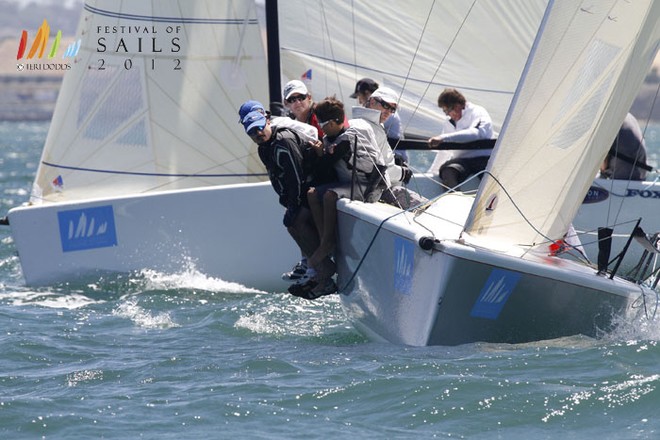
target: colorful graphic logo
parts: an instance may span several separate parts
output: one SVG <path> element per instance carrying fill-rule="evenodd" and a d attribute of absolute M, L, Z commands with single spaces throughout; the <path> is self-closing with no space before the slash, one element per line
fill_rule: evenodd
<path fill-rule="evenodd" d="M 23 29 L 17 53 L 17 60 L 21 60 L 25 57 L 32 60 L 35 56 L 42 59 L 47 47 L 50 34 L 50 26 L 45 18 L 43 22 L 38 30 L 34 39 L 26 56 L 26 52 L 28 45 L 29 36 L 27 31 Z M 56 55 L 59 47 L 62 34 L 61 30 L 58 30 L 53 43 L 48 53 L 47 58 L 52 60 Z M 76 56 L 80 48 L 81 41 L 79 40 L 69 45 L 64 53 L 63 58 L 72 57 Z"/>
<path fill-rule="evenodd" d="M 63 252 L 79 251 L 113 246 L 117 246 L 117 239 L 113 207 L 109 205 L 96 207 L 71 210 L 58 212 L 58 218 L 60 235 Z"/>
<path fill-rule="evenodd" d="M 307 71 L 300 75 L 302 76 L 300 77 L 303 82 L 306 81 L 311 81 L 312 79 L 312 69 L 308 69 Z"/>
<path fill-rule="evenodd" d="M 58 175 L 56 178 L 51 181 L 51 185 L 54 190 L 58 192 L 62 192 L 64 188 L 64 184 L 63 179 L 61 175 Z"/>

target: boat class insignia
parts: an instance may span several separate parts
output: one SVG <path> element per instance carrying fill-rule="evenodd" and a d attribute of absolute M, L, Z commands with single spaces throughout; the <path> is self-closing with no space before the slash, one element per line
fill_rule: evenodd
<path fill-rule="evenodd" d="M 490 213 L 494 211 L 497 206 L 497 202 L 498 200 L 497 194 L 492 194 L 487 200 L 485 210 L 486 213 Z"/>
<path fill-rule="evenodd" d="M 469 316 L 496 320 L 499 315 L 513 290 L 516 286 L 521 276 L 520 273 L 499 269 L 493 269 L 487 281 L 481 290 L 480 294 L 471 311 Z"/>
<path fill-rule="evenodd" d="M 414 259 L 414 247 L 415 249 L 414 243 L 396 236 L 394 244 L 394 284 L 395 292 L 402 294 L 409 295 L 412 289 L 412 282 Z"/>
<path fill-rule="evenodd" d="M 117 242 L 113 208 L 111 205 L 71 210 L 58 212 L 58 217 L 60 236 L 63 252 L 79 251 L 98 248 L 116 246 Z"/>

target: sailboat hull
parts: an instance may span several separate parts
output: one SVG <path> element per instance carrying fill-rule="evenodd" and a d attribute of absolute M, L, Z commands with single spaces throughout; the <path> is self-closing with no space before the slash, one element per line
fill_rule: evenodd
<path fill-rule="evenodd" d="M 632 312 L 631 303 L 640 297 L 641 289 L 632 284 L 596 276 L 592 270 L 558 258 L 549 257 L 531 261 L 465 245 L 451 239 L 434 243 L 432 250 L 423 250 L 419 244 L 419 236 L 396 228 L 379 227 L 378 219 L 364 217 L 353 203 L 341 207 L 339 230 L 341 239 L 337 256 L 342 305 L 356 328 L 372 339 L 414 346 L 437 345 L 453 345 L 474 342 L 519 343 L 580 334 L 596 337 L 613 329 L 618 318 Z"/>
<path fill-rule="evenodd" d="M 80 280 L 106 273 L 125 273 L 150 269 L 172 274 L 194 269 L 205 275 L 263 290 L 283 290 L 286 286 L 280 275 L 301 257 L 281 222 L 283 212 L 269 182 L 166 192 L 156 194 L 20 207 L 9 211 L 9 217 L 14 242 L 19 254 L 25 280 L 28 285 L 47 285 L 59 282 Z"/>

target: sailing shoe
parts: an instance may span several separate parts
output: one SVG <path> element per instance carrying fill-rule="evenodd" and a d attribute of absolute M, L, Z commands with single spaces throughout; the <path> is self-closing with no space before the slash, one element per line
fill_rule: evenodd
<path fill-rule="evenodd" d="M 326 295 L 332 294 L 337 292 L 337 287 L 335 282 L 330 278 L 319 282 L 312 280 L 304 284 L 295 284 L 289 287 L 288 292 L 295 296 L 309 300 L 313 300 Z"/>
<path fill-rule="evenodd" d="M 318 282 L 312 279 L 305 283 L 297 283 L 293 284 L 287 289 L 289 293 L 297 297 L 306 298 L 310 293 L 318 284 Z"/>
<path fill-rule="evenodd" d="M 286 281 L 296 281 L 304 277 L 308 269 L 307 263 L 307 259 L 305 257 L 295 265 L 290 272 L 286 272 L 282 274 L 282 279 Z"/>
<path fill-rule="evenodd" d="M 307 270 L 304 275 L 299 278 L 298 279 L 293 281 L 295 285 L 296 284 L 304 284 L 316 277 L 317 277 L 317 271 L 313 268 L 308 266 Z"/>

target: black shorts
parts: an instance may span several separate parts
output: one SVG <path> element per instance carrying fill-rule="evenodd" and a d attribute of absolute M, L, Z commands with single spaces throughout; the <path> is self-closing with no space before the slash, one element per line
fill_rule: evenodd
<path fill-rule="evenodd" d="M 458 174 L 458 181 L 461 182 L 465 181 L 468 177 L 486 169 L 489 160 L 489 156 L 478 156 L 480 157 L 461 158 L 453 159 L 446 162 L 439 168 L 439 174 L 441 175 L 443 170 L 449 168 L 455 170 Z"/>
<path fill-rule="evenodd" d="M 333 182 L 327 184 L 316 186 L 316 192 L 319 199 L 322 202 L 324 194 L 328 191 L 332 191 L 336 193 L 339 198 L 351 198 L 351 190 L 353 190 L 353 200 L 364 201 L 364 192 L 366 189 L 366 184 L 357 184 L 354 186 L 350 183 Z"/>

